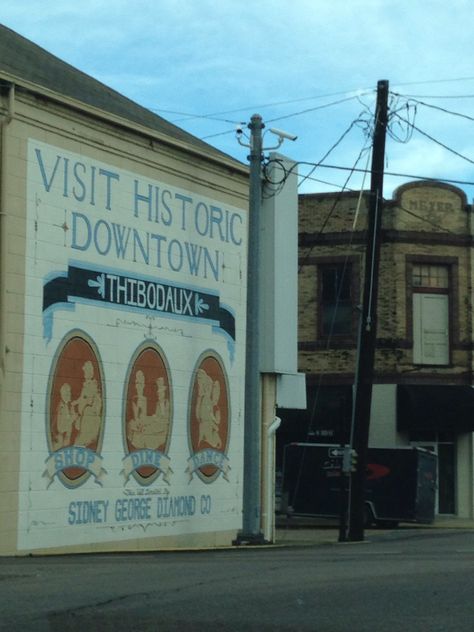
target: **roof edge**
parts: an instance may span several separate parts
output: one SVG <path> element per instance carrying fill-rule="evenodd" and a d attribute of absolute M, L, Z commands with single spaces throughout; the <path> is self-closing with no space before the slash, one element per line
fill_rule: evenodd
<path fill-rule="evenodd" d="M 0 69 L 0 79 L 9 82 L 34 94 L 38 94 L 51 100 L 83 112 L 110 123 L 114 123 L 125 128 L 157 140 L 168 146 L 190 153 L 207 161 L 239 172 L 243 175 L 248 175 L 250 167 L 223 153 L 219 156 L 210 155 L 196 146 L 163 133 L 125 118 L 88 104 L 30 81 L 29 81 Z"/>

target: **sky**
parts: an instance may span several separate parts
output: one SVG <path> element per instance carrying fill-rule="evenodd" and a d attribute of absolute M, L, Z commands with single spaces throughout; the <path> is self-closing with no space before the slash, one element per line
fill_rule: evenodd
<path fill-rule="evenodd" d="M 471 204 L 474 197 L 474 41 L 472 35 L 474 12 L 471 0 L 258 0 L 77 0 L 19 0 L 1 3 L 0 22 L 72 65 L 240 161 L 247 163 L 248 150 L 237 142 L 235 129 L 243 124 L 244 142 L 250 117 L 257 112 L 263 119 L 265 156 L 278 140 L 269 130 L 276 127 L 298 137 L 296 141 L 286 140 L 278 151 L 297 162 L 301 193 L 370 188 L 370 176 L 363 174 L 369 168 L 377 81 L 389 81 L 389 127 L 386 145 L 384 196 L 389 199 L 396 188 L 416 176 L 442 179 L 462 188 Z"/>

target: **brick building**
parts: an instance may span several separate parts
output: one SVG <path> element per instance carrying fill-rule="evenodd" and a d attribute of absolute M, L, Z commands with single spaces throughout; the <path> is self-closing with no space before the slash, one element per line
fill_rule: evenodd
<path fill-rule="evenodd" d="M 401 186 L 384 205 L 378 305 L 378 322 L 369 446 L 386 447 L 422 445 L 438 453 L 439 470 L 437 513 L 473 517 L 474 392 L 473 385 L 473 210 L 462 190 L 437 182 L 415 182 Z M 302 194 L 299 201 L 299 370 L 307 374 L 308 411 L 304 414 L 284 415 L 279 438 L 279 458 L 284 444 L 292 440 L 338 443 L 347 441 L 350 429 L 353 385 L 357 349 L 358 307 L 362 300 L 362 283 L 367 221 L 368 195 L 352 193 Z"/>

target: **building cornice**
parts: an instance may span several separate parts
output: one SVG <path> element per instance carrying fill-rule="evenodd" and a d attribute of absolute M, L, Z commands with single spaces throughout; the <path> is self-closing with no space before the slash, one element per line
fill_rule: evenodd
<path fill-rule="evenodd" d="M 177 150 L 194 155 L 202 160 L 211 162 L 221 167 L 237 172 L 243 176 L 248 176 L 249 170 L 247 166 L 224 154 L 218 156 L 211 154 L 196 146 L 153 129 L 117 115 L 54 91 L 50 89 L 10 74 L 4 71 L 0 71 L 0 81 L 12 84 L 17 88 L 16 99 L 20 96 L 22 90 L 82 113 L 107 123 L 121 127 L 164 144 Z"/>

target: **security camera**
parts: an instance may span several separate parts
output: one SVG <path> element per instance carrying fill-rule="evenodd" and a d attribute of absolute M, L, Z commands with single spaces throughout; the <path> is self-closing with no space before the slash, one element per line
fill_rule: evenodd
<path fill-rule="evenodd" d="M 297 138 L 297 136 L 284 131 L 276 128 L 269 128 L 269 131 L 274 134 L 278 136 L 282 139 L 286 139 L 288 140 L 295 141 Z"/>
<path fill-rule="evenodd" d="M 241 124 L 240 124 L 236 126 L 236 134 L 239 135 L 243 134 L 243 128 Z"/>

